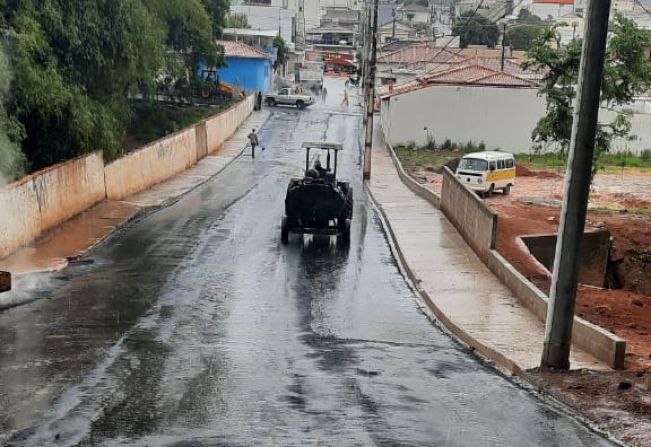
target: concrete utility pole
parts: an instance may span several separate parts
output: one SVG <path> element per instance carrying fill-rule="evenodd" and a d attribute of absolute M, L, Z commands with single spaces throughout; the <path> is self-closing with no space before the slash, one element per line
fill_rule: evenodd
<path fill-rule="evenodd" d="M 373 133 L 373 115 L 374 109 L 375 87 L 376 58 L 377 46 L 377 26 L 378 18 L 379 0 L 374 0 L 374 6 L 372 20 L 372 27 L 370 51 L 371 51 L 370 60 L 368 71 L 366 105 L 366 130 L 364 155 L 363 176 L 366 179 L 370 178 L 371 172 L 372 139 Z"/>
<path fill-rule="evenodd" d="M 610 5 L 610 0 L 589 0 L 587 9 L 584 35 L 569 155 L 565 181 L 563 206 L 561 212 L 560 223 L 546 323 L 544 346 L 541 366 L 568 370 L 579 269 L 580 248 L 583 237 L 591 177 L 592 163 L 600 100 L 600 92 L 605 53 Z"/>
<path fill-rule="evenodd" d="M 505 49 L 506 31 L 507 25 L 505 21 L 503 24 L 502 44 L 501 63 L 501 71 L 504 71 L 505 55 Z"/>

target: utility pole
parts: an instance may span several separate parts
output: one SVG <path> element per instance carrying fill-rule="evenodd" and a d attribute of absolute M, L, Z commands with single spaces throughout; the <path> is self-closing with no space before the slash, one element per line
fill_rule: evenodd
<path fill-rule="evenodd" d="M 392 11 L 392 42 L 395 41 L 396 27 L 396 15 L 395 6 Z"/>
<path fill-rule="evenodd" d="M 590 0 L 588 4 L 577 90 L 570 147 L 564 189 L 564 194 L 547 315 L 544 344 L 541 366 L 559 369 L 569 369 L 569 358 L 579 270 L 580 250 L 584 229 L 591 178 L 592 163 L 600 100 L 600 94 L 610 7 L 610 0 Z"/>
<path fill-rule="evenodd" d="M 371 46 L 370 64 L 368 71 L 366 104 L 367 108 L 366 113 L 366 130 L 364 155 L 363 176 L 366 179 L 370 178 L 371 172 L 372 139 L 373 135 L 373 115 L 374 109 L 375 87 L 376 56 L 377 46 L 377 26 L 378 18 L 379 0 L 374 0 L 374 5 L 372 23 L 372 31 L 370 40 Z"/>
<path fill-rule="evenodd" d="M 506 28 L 507 26 L 506 21 L 503 24 L 502 46 L 501 63 L 501 69 L 502 73 L 504 70 L 505 56 L 505 52 Z"/>

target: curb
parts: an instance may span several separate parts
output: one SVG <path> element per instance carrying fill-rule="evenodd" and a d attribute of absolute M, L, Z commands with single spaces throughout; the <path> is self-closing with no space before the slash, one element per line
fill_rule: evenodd
<path fill-rule="evenodd" d="M 82 258 L 94 249 L 106 242 L 112 237 L 130 225 L 158 211 L 168 207 L 179 201 L 184 197 L 213 179 L 242 157 L 247 148 L 247 143 L 243 148 L 238 152 L 223 166 L 217 171 L 186 190 L 175 196 L 163 200 L 160 204 L 148 206 L 138 207 L 135 212 L 116 225 L 112 230 L 96 240 L 89 246 L 73 257 L 69 257 L 55 268 L 13 275 L 16 280 L 30 275 L 40 275 L 59 272 L 70 266 L 70 264 Z M 38 297 L 33 299 L 9 304 L 3 304 L 0 300 L 0 312 L 9 309 L 38 300 Z M 269 113 L 265 119 L 259 124 L 260 128 L 266 125 L 273 113 Z M 185 171 L 176 175 L 182 175 Z M 166 180 L 170 180 L 176 176 L 174 176 Z M 94 205 L 96 206 L 104 201 Z"/>
<path fill-rule="evenodd" d="M 575 408 L 570 398 L 562 392 L 549 387 L 544 380 L 532 374 L 531 370 L 523 370 L 515 362 L 496 350 L 485 345 L 454 323 L 438 308 L 429 295 L 420 285 L 421 281 L 409 266 L 397 240 L 389 219 L 380 203 L 374 196 L 369 182 L 365 180 L 364 184 L 373 205 L 377 211 L 391 251 L 397 261 L 398 267 L 408 284 L 421 298 L 424 304 L 436 320 L 437 326 L 462 345 L 468 347 L 480 361 L 486 362 L 513 383 L 524 390 L 533 394 L 541 400 L 586 427 L 593 432 L 621 447 L 629 446 L 598 426 Z M 427 201 L 438 209 L 432 200 L 441 199 L 434 192 L 427 190 L 406 174 L 391 147 L 387 144 L 394 166 L 404 184 L 414 193 Z M 421 194 L 418 190 L 426 194 Z"/>
<path fill-rule="evenodd" d="M 529 370 L 523 370 L 514 362 L 502 354 L 480 342 L 467 332 L 452 322 L 435 304 L 427 292 L 419 286 L 421 281 L 409 266 L 398 242 L 389 220 L 382 206 L 373 195 L 370 185 L 365 181 L 365 188 L 377 213 L 384 231 L 387 237 L 387 241 L 401 273 L 408 284 L 422 299 L 422 303 L 431 313 L 430 318 L 434 317 L 434 323 L 445 333 L 474 353 L 478 360 L 484 362 L 517 386 L 524 390 L 533 394 L 541 400 L 586 427 L 593 432 L 621 447 L 629 446 L 608 432 L 601 429 L 580 412 L 574 408 L 571 400 L 561 392 L 548 388 L 543 380 L 532 375 Z"/>
<path fill-rule="evenodd" d="M 370 186 L 366 183 L 366 189 L 374 206 L 378 210 L 381 220 L 383 228 L 390 242 L 389 244 L 393 253 L 399 261 L 400 268 L 412 284 L 414 289 L 421 297 L 428 308 L 445 329 L 463 344 L 467 346 L 472 350 L 477 352 L 486 360 L 494 364 L 503 372 L 510 374 L 519 374 L 522 370 L 516 363 L 494 349 L 482 343 L 449 319 L 436 305 L 427 292 L 427 291 L 420 287 L 421 280 L 413 271 L 410 267 L 401 249 L 394 232 L 389 219 L 382 206 L 373 194 Z"/>

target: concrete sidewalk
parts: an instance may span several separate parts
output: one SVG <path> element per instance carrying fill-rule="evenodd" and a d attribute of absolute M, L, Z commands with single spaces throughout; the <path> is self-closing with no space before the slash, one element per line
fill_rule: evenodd
<path fill-rule="evenodd" d="M 176 200 L 181 196 L 207 181 L 225 168 L 243 152 L 248 142 L 247 136 L 251 128 L 260 129 L 271 115 L 267 110 L 255 112 L 245 121 L 231 138 L 215 153 L 205 157 L 187 170 L 151 188 L 119 201 L 106 200 L 66 222 L 32 245 L 16 252 L 0 262 L 0 270 L 11 271 L 13 275 L 53 271 L 63 269 L 70 260 L 74 260 L 101 242 L 118 229 L 144 213 L 166 205 Z"/>
<path fill-rule="evenodd" d="M 474 253 L 441 211 L 408 189 L 400 179 L 380 131 L 376 133 L 374 140 L 371 178 L 368 185 L 373 198 L 379 206 L 398 253 L 408 274 L 427 302 L 428 306 L 447 329 L 464 342 L 494 362 L 513 373 L 539 366 L 543 343 L 544 324 L 525 308 L 519 301 L 488 269 Z M 577 349 L 573 349 L 571 363 L 573 368 L 608 369 L 606 365 L 590 355 Z"/>

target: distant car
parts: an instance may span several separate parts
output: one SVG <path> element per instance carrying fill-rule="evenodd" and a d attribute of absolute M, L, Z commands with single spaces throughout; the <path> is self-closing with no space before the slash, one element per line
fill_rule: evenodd
<path fill-rule="evenodd" d="M 265 103 L 270 106 L 279 105 L 289 105 L 294 106 L 299 109 L 303 109 L 313 104 L 314 104 L 314 99 L 309 95 L 302 94 L 298 93 L 296 88 L 282 88 L 277 93 L 264 95 L 264 99 Z"/>
<path fill-rule="evenodd" d="M 338 235 L 344 244 L 350 241 L 351 220 L 353 216 L 353 189 L 348 182 L 337 180 L 337 168 L 338 154 L 342 149 L 342 144 L 323 142 L 307 142 L 302 145 L 306 152 L 305 172 L 303 178 L 294 178 L 290 180 L 287 190 L 285 201 L 285 215 L 282 220 L 281 227 L 281 242 L 286 245 L 289 241 L 289 233 L 304 234 Z M 319 160 L 318 165 L 320 169 L 310 168 L 310 149 L 317 149 L 326 152 L 326 167 L 322 167 Z"/>

